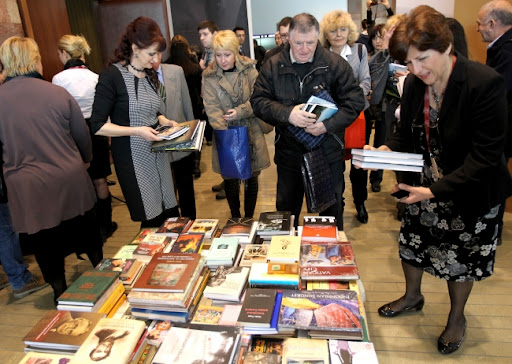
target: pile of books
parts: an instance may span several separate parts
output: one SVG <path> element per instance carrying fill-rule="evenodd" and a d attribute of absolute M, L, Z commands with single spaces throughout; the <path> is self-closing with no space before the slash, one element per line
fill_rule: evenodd
<path fill-rule="evenodd" d="M 402 171 L 419 172 L 423 172 L 424 160 L 422 154 L 407 153 L 387 151 L 372 150 L 356 149 L 352 149 L 352 164 L 365 169 Z"/>
<path fill-rule="evenodd" d="M 256 235 L 256 230 L 258 226 L 258 222 L 252 219 L 236 218 L 231 218 L 227 220 L 227 221 L 221 232 L 221 237 L 234 237 L 239 239 L 239 243 L 242 248 L 249 244 L 254 243 Z"/>
<path fill-rule="evenodd" d="M 203 295 L 204 297 L 216 300 L 234 302 L 241 302 L 243 293 L 244 293 L 246 287 L 249 274 L 250 268 L 246 267 L 228 267 L 220 266 L 212 275 L 204 290 Z"/>
<path fill-rule="evenodd" d="M 125 287 L 125 291 L 129 291 L 140 274 L 145 264 L 141 261 L 136 259 L 131 259 L 121 258 L 117 259 L 111 258 L 106 258 L 101 261 L 95 268 L 101 271 L 111 271 L 120 273 L 119 278 Z"/>
<path fill-rule="evenodd" d="M 178 152 L 201 151 L 206 123 L 206 121 L 192 120 L 186 122 L 180 123 L 180 126 L 189 128 L 184 134 L 177 138 L 170 140 L 165 140 L 153 142 L 151 148 L 151 152 L 155 153 L 162 152 Z"/>
<path fill-rule="evenodd" d="M 261 213 L 258 222 L 256 233 L 258 237 L 265 241 L 271 240 L 272 236 L 279 235 L 294 235 L 294 218 L 290 211 L 275 211 L 273 212 L 265 212 Z"/>
<path fill-rule="evenodd" d="M 214 238 L 211 245 L 209 249 L 205 254 L 206 265 L 212 270 L 216 270 L 220 266 L 226 266 L 230 267 L 234 265 L 237 255 L 240 249 L 238 238 L 230 237 L 224 237 L 219 238 Z"/>

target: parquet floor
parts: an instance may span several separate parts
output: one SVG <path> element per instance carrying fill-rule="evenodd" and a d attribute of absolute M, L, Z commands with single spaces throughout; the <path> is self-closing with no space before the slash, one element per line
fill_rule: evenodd
<path fill-rule="evenodd" d="M 423 281 L 423 292 L 427 301 L 422 313 L 389 319 L 379 317 L 376 311 L 381 305 L 402 295 L 405 286 L 396 243 L 400 224 L 395 218 L 395 203 L 389 192 L 394 182 L 394 173 L 385 172 L 381 193 L 369 193 L 369 199 L 366 205 L 370 216 L 368 224 L 362 225 L 355 219 L 355 210 L 352 202 L 350 181 L 346 172 L 347 185 L 344 224 L 346 234 L 353 244 L 362 280 L 365 286 L 367 299 L 365 303 L 370 336 L 375 345 L 380 363 L 384 364 L 421 363 L 512 363 L 512 214 L 506 213 L 502 247 L 498 247 L 495 274 L 485 281 L 476 283 L 467 305 L 466 312 L 468 327 L 465 341 L 461 349 L 450 356 L 439 355 L 436 348 L 437 337 L 443 330 L 449 309 L 449 300 L 445 283 L 425 274 Z M 48 288 L 19 300 L 14 299 L 10 288 L 4 288 L 0 293 L 0 363 L 17 363 L 24 355 L 22 338 L 52 305 L 52 290 Z M 202 175 L 195 183 L 198 217 L 203 218 L 214 217 L 224 221 L 230 216 L 226 200 L 216 200 L 210 186 L 220 182 L 220 177 L 211 171 L 211 147 L 204 145 L 201 165 Z M 111 256 L 138 231 L 139 224 L 131 221 L 125 205 L 114 199 L 114 218 L 120 227 L 104 247 L 105 258 Z M 275 164 L 261 174 L 256 216 L 261 212 L 275 210 L 275 193 L 276 177 Z M 70 255 L 66 262 L 67 277 L 69 284 L 90 266 L 89 262 L 78 260 Z M 33 256 L 26 256 L 33 272 L 37 272 L 38 268 Z M 118 185 L 111 188 L 114 197 L 123 198 Z M 273 135 L 268 135 L 267 141 L 273 156 Z"/>

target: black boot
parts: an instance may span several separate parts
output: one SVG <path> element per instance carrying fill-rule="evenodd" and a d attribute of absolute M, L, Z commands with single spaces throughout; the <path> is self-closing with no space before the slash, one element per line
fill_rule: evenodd
<path fill-rule="evenodd" d="M 257 200 L 258 188 L 258 176 L 249 179 L 245 181 L 244 202 L 244 206 L 245 218 L 253 218 L 256 204 Z"/>
<path fill-rule="evenodd" d="M 104 242 L 117 230 L 118 226 L 116 222 L 112 221 L 112 197 L 109 193 L 109 196 L 105 199 L 98 199 L 96 206 L 96 213 L 101 232 L 102 238 Z"/>

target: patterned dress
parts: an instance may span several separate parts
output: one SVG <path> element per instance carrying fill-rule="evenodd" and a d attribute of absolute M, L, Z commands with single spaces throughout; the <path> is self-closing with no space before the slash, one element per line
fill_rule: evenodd
<path fill-rule="evenodd" d="M 496 246 L 499 204 L 482 216 L 472 217 L 462 213 L 459 207 L 451 201 L 439 201 L 434 198 L 407 205 L 399 236 L 399 253 L 402 260 L 407 263 L 432 275 L 445 280 L 462 282 L 482 280 L 492 275 L 493 271 Z M 430 109 L 430 129 L 429 136 L 432 158 L 426 158 L 425 168 L 421 178 L 421 185 L 428 188 L 438 178 L 442 178 L 444 162 L 441 158 L 442 152 L 437 121 L 437 113 L 434 109 Z M 425 126 L 421 124 L 413 124 L 413 139 L 418 141 L 425 156 L 429 156 L 426 139 Z"/>
<path fill-rule="evenodd" d="M 165 210 L 177 206 L 168 153 L 150 153 L 151 142 L 145 140 L 140 136 L 112 137 L 111 145 L 115 168 L 132 220 L 137 221 L 149 220 L 161 214 Z M 147 78 L 137 78 L 120 64 L 116 63 L 105 70 L 101 73 L 97 87 L 91 122 L 94 131 L 98 130 L 110 115 L 111 122 L 119 125 L 132 127 L 145 126 L 152 126 L 158 123 L 157 116 L 160 106 L 161 99 L 159 93 Z"/>

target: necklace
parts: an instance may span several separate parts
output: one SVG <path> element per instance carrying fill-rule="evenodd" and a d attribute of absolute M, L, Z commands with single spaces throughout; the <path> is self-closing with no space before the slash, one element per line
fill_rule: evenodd
<path fill-rule="evenodd" d="M 444 96 L 444 92 L 439 95 L 438 94 L 434 88 L 433 86 L 431 87 L 434 100 L 435 101 L 437 110 L 439 110 L 440 106 L 440 104 Z"/>
<path fill-rule="evenodd" d="M 129 65 L 136 71 L 141 73 L 145 72 L 145 69 L 144 68 L 142 69 L 137 68 L 133 66 L 134 65 L 130 63 Z"/>

